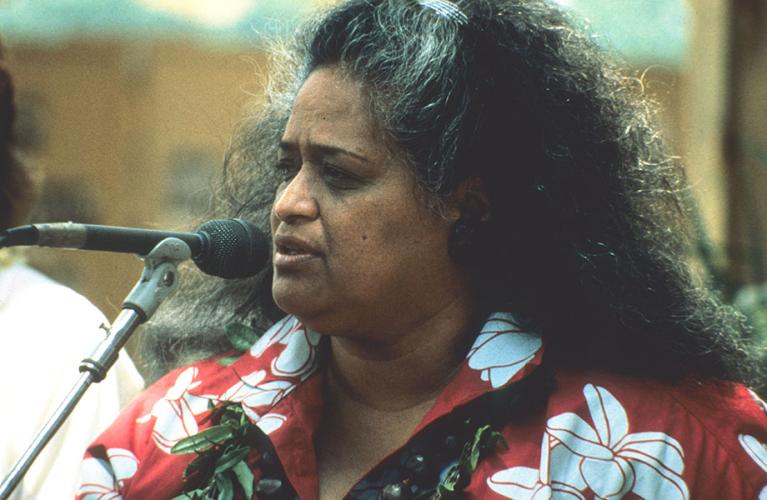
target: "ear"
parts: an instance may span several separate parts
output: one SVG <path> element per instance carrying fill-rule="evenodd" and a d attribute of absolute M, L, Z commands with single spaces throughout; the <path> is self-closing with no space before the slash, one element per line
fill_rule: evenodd
<path fill-rule="evenodd" d="M 492 212 L 491 202 L 484 184 L 484 182 L 481 178 L 474 176 L 463 180 L 449 197 L 449 204 L 448 215 L 450 219 L 454 221 L 462 219 L 476 223 L 485 222 L 491 218 Z"/>

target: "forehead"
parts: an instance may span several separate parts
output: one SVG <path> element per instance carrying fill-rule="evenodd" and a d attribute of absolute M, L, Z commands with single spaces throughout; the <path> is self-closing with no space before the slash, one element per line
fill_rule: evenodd
<path fill-rule="evenodd" d="M 329 133 L 334 129 L 340 134 L 351 135 L 358 139 L 370 139 L 374 137 L 375 124 L 371 116 L 363 84 L 357 80 L 348 76 L 341 70 L 335 67 L 320 67 L 310 74 L 300 89 L 296 97 L 286 131 L 286 135 L 302 131 L 291 129 L 300 125 L 304 133 L 308 132 L 312 134 L 321 133 L 326 126 Z"/>
<path fill-rule="evenodd" d="M 297 95 L 293 108 L 320 107 L 329 111 L 338 111 L 347 110 L 361 111 L 366 108 L 364 84 L 358 79 L 351 76 L 340 68 L 336 66 L 321 66 L 311 72 L 302 85 Z M 342 109 L 337 108 L 338 104 L 342 104 Z"/>

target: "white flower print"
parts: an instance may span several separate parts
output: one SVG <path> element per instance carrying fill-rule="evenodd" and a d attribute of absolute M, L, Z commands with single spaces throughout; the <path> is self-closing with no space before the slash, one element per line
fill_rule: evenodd
<path fill-rule="evenodd" d="M 293 316 L 289 316 L 273 325 L 251 349 L 250 354 L 255 357 L 259 357 L 271 346 L 277 343 L 287 346 L 272 362 L 271 368 L 274 375 L 285 377 L 296 377 L 303 380 L 309 376 L 318 365 L 318 348 L 321 338 L 320 334 L 305 329 L 298 319 Z"/>
<path fill-rule="evenodd" d="M 220 401 L 241 402 L 250 396 L 254 389 L 266 376 L 266 370 L 258 370 L 241 378 L 240 381 L 235 384 L 224 392 L 221 396 L 217 398 Z"/>
<path fill-rule="evenodd" d="M 756 439 L 754 436 L 743 434 L 739 434 L 738 439 L 741 445 L 751 458 L 767 473 L 767 447 Z"/>
<path fill-rule="evenodd" d="M 295 377 L 303 380 L 309 376 L 317 366 L 318 348 L 321 337 L 318 333 L 308 331 L 303 328 L 294 332 L 289 338 L 285 349 L 273 360 L 271 365 L 272 371 L 276 376 Z"/>
<path fill-rule="evenodd" d="M 286 344 L 289 336 L 298 329 L 301 328 L 301 324 L 297 318 L 289 315 L 276 323 L 269 328 L 250 349 L 250 354 L 254 357 L 259 357 L 271 346 L 277 343 Z"/>
<path fill-rule="evenodd" d="M 548 491 L 554 496 L 580 498 L 576 493 L 589 489 L 599 498 L 621 498 L 630 492 L 642 498 L 687 499 L 690 493 L 681 475 L 684 469 L 684 452 L 679 442 L 667 434 L 660 432 L 629 433 L 629 421 L 625 410 L 618 400 L 606 389 L 589 384 L 583 390 L 594 427 L 574 413 L 563 413 L 549 419 L 542 444 L 541 463 L 538 471 L 525 467 L 516 467 L 494 474 L 487 483 L 493 490 L 512 498 L 508 493 L 526 491 L 529 499 L 535 494 L 546 495 Z"/>
<path fill-rule="evenodd" d="M 258 410 L 263 408 L 267 410 L 276 404 L 295 388 L 295 384 L 286 380 L 269 380 L 263 382 L 267 373 L 263 370 L 258 370 L 245 376 L 221 395 L 217 400 L 240 403 L 249 419 L 256 424 L 262 417 Z"/>
<path fill-rule="evenodd" d="M 268 435 L 282 426 L 282 425 L 287 419 L 287 417 L 283 415 L 275 413 L 269 413 L 262 416 L 258 421 L 256 425 L 266 434 Z"/>
<path fill-rule="evenodd" d="M 498 493 L 506 497 L 521 500 L 541 500 L 554 498 L 563 499 L 573 499 L 584 500 L 585 496 L 581 492 L 586 486 L 578 477 L 561 480 L 551 480 L 549 473 L 550 453 L 556 454 L 562 450 L 557 449 L 551 450 L 551 442 L 555 439 L 545 433 L 541 445 L 541 459 L 539 469 L 528 467 L 515 467 L 497 472 L 487 479 L 488 486 Z"/>
<path fill-rule="evenodd" d="M 167 392 L 165 396 L 154 404 L 150 413 L 137 419 L 136 422 L 140 424 L 149 422 L 152 417 L 156 418 L 152 434 L 153 439 L 159 448 L 166 453 L 170 453 L 171 448 L 179 441 L 198 432 L 198 426 L 195 416 L 204 412 L 208 409 L 209 398 L 189 394 L 189 391 L 200 385 L 201 381 L 195 380 L 199 370 L 195 367 L 190 367 L 183 371 L 178 377 L 175 383 Z"/>
<path fill-rule="evenodd" d="M 542 341 L 539 335 L 522 331 L 511 314 L 507 313 L 494 313 L 486 322 L 467 356 L 469 367 L 481 372 L 480 376 L 483 381 L 489 381 L 493 388 L 501 387 L 510 381 L 527 363 L 531 361 L 542 346 Z"/>
<path fill-rule="evenodd" d="M 764 412 L 767 414 L 767 403 L 756 394 L 753 390 L 749 389 L 748 390 L 748 391 L 753 398 Z"/>
<path fill-rule="evenodd" d="M 488 484 L 493 490 L 507 498 L 518 500 L 546 500 L 554 498 L 563 500 L 570 499 L 585 500 L 585 496 L 578 490 L 566 484 L 554 482 L 550 484 L 545 484 L 540 481 L 538 470 L 526 467 L 518 467 L 498 472 L 488 479 Z"/>
<path fill-rule="evenodd" d="M 688 488 L 681 477 L 684 467 L 684 454 L 681 445 L 672 437 L 660 432 L 646 432 L 629 434 L 629 422 L 625 410 L 618 400 L 606 389 L 589 384 L 583 390 L 594 425 L 594 429 L 577 415 L 572 413 L 561 414 L 550 419 L 547 424 L 547 432 L 580 459 L 579 467 L 581 475 L 589 488 L 598 496 L 604 498 L 619 498 L 630 491 L 644 498 L 689 498 Z"/>
<path fill-rule="evenodd" d="M 506 497 L 521 500 L 547 500 L 552 498 L 552 489 L 550 485 L 543 482 L 540 478 L 539 470 L 528 467 L 515 467 L 494 473 L 487 481 L 489 487 L 498 493 Z"/>
<path fill-rule="evenodd" d="M 753 460 L 767 473 L 767 447 L 752 435 L 740 434 L 738 437 L 739 442 L 749 456 Z M 759 495 L 759 500 L 767 500 L 767 484 L 761 491 Z"/>
<path fill-rule="evenodd" d="M 118 500 L 122 498 L 119 492 L 124 486 L 126 480 L 134 476 L 138 468 L 138 461 L 134 454 L 129 450 L 117 448 L 111 448 L 106 451 L 109 462 L 96 458 L 86 458 L 81 464 L 81 479 L 77 489 L 77 495 L 82 495 L 83 500 Z"/>

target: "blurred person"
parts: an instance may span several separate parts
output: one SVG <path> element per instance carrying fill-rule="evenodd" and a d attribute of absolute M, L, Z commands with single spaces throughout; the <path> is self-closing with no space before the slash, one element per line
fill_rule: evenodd
<path fill-rule="evenodd" d="M 563 13 L 543 0 L 348 0 L 307 26 L 295 46 L 280 58 L 263 110 L 236 136 L 213 215 L 243 217 L 270 226 L 273 243 L 272 266 L 254 279 L 225 282 L 191 274 L 142 334 L 157 380 L 90 446 L 82 467 L 81 498 L 112 495 L 124 498 L 232 498 L 370 499 L 421 498 L 767 498 L 767 413 L 757 393 L 764 389 L 764 377 L 742 317 L 700 284 L 689 268 L 690 239 L 682 165 L 665 151 L 640 81 L 629 78 Z M 265 331 L 252 346 L 248 338 Z"/>
<path fill-rule="evenodd" d="M 0 249 L 0 376 L 4 401 L 0 416 L 0 474 L 5 477 L 77 381 L 79 361 L 90 354 L 104 337 L 106 321 L 102 313 L 83 297 L 70 289 L 53 281 L 24 263 L 22 254 L 15 249 Z M 45 499 L 70 498 L 76 486 L 79 460 L 87 444 L 115 418 L 121 408 L 143 388 L 143 381 L 127 355 L 122 354 L 105 380 L 91 387 L 64 424 L 38 457 L 12 495 L 12 499 Z M 13 128 L 15 116 L 12 79 L 6 67 L 0 65 L 0 231 L 24 223 L 34 200 L 34 183 L 29 172 L 15 149 Z"/>

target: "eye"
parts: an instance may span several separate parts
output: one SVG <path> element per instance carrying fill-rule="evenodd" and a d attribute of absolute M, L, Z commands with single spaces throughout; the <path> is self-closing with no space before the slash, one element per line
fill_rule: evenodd
<path fill-rule="evenodd" d="M 288 182 L 294 178 L 297 174 L 300 169 L 300 165 L 296 162 L 292 160 L 288 159 L 280 159 L 274 166 L 275 169 L 283 182 Z"/>
<path fill-rule="evenodd" d="M 327 184 L 336 189 L 344 190 L 353 189 L 360 186 L 363 181 L 359 177 L 336 165 L 326 162 L 324 162 L 321 167 L 322 177 L 327 183 Z"/>

